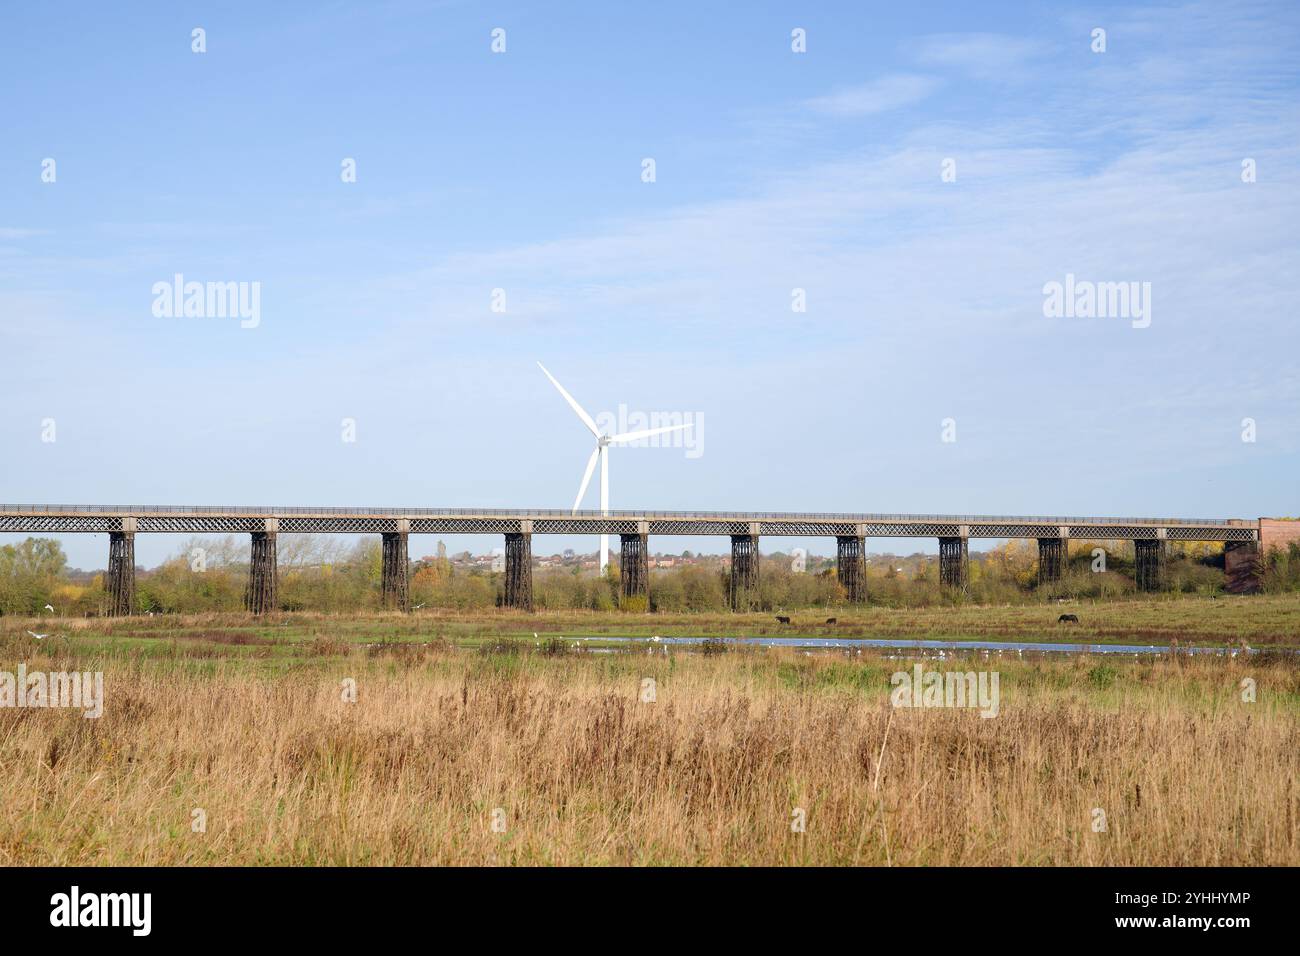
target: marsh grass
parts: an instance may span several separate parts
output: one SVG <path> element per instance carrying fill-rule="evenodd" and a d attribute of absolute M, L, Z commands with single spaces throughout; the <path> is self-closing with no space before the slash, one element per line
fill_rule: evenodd
<path fill-rule="evenodd" d="M 470 647 L 508 641 L 532 647 L 540 640 L 561 640 L 572 646 L 573 637 L 719 636 L 724 635 L 837 638 L 880 637 L 1107 643 L 1237 645 L 1245 639 L 1253 648 L 1300 647 L 1300 601 L 1293 594 L 1219 598 L 1171 597 L 1104 602 L 1047 603 L 1025 606 L 975 606 L 896 609 L 874 606 L 836 609 L 837 624 L 827 624 L 825 615 L 792 612 L 793 625 L 781 625 L 769 614 L 667 614 L 633 615 L 617 611 L 556 611 L 531 614 L 501 609 L 478 612 L 421 611 L 411 614 L 377 611 L 354 614 L 280 613 L 258 621 L 244 614 L 214 613 L 109 619 L 0 617 L 0 652 L 10 657 L 29 652 L 35 643 L 25 631 L 52 632 L 46 644 L 72 652 L 222 659 L 239 653 L 254 659 L 291 659 L 342 652 L 344 645 L 407 642 L 427 645 L 440 642 Z M 1079 625 L 1057 625 L 1057 618 L 1064 609 L 1080 617 Z"/>
<path fill-rule="evenodd" d="M 438 643 L 401 650 L 393 643 L 359 646 L 319 634 L 302 656 L 247 657 L 268 647 L 207 642 L 225 657 L 194 658 L 192 641 L 162 639 L 177 651 L 152 655 L 137 645 L 28 650 L 28 668 L 105 670 L 106 707 L 98 721 L 65 711 L 0 709 L 0 864 L 565 864 L 1220 865 L 1296 864 L 1300 765 L 1300 670 L 1290 658 L 1003 661 L 964 658 L 952 668 L 1001 672 L 1001 715 L 983 720 L 973 711 L 891 709 L 889 674 L 911 664 L 874 655 L 812 655 L 780 650 L 731 649 L 725 654 L 543 654 L 529 640 L 469 651 Z M 1238 687 L 1245 675 L 1257 681 L 1258 702 L 1243 704 Z M 656 702 L 642 703 L 638 691 L 645 676 L 656 680 Z M 1108 832 L 1092 832 L 1093 808 L 1105 809 Z M 795 807 L 807 811 L 807 832 L 790 830 Z M 356 680 L 357 703 L 342 701 L 343 679 Z M 192 811 L 206 811 L 207 832 L 191 832 Z M 488 826 L 495 808 L 505 811 L 506 834 Z"/>

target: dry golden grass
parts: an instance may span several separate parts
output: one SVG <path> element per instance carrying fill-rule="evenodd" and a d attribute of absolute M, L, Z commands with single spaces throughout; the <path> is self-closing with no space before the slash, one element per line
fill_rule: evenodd
<path fill-rule="evenodd" d="M 888 672 L 911 665 L 874 658 L 811 658 L 775 651 L 705 657 L 487 655 L 448 648 L 381 656 L 333 648 L 276 676 L 262 676 L 237 661 L 103 659 L 107 705 L 98 721 L 52 710 L 0 710 L 0 864 L 1010 864 L 1300 864 L 1300 737 L 1296 703 L 1300 684 L 1293 665 L 1222 661 L 962 663 L 960 670 L 997 666 L 1002 675 L 1002 715 L 988 720 L 966 711 L 895 710 L 888 705 Z M 1258 679 L 1259 702 L 1242 704 L 1236 685 L 1246 673 Z M 657 680 L 655 703 L 640 702 L 641 677 Z M 340 699 L 345 676 L 357 680 L 357 703 Z M 1092 832 L 1093 807 L 1105 810 L 1108 832 Z M 790 829 L 796 807 L 807 811 L 806 833 Z M 193 810 L 206 812 L 206 833 L 191 832 Z M 495 808 L 504 810 L 505 834 L 490 830 Z"/>

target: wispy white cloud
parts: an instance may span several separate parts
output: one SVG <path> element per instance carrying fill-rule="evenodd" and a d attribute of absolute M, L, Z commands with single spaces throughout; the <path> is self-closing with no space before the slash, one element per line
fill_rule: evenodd
<path fill-rule="evenodd" d="M 858 116 L 876 114 L 901 108 L 923 100 L 939 87 L 940 83 L 936 78 L 915 74 L 895 74 L 885 76 L 865 84 L 808 100 L 806 105 L 815 112 L 837 116 Z"/>
<path fill-rule="evenodd" d="M 977 33 L 955 34 L 935 34 L 923 39 L 918 46 L 916 54 L 918 62 L 925 66 L 959 70 L 981 79 L 1009 79 L 1019 75 L 1029 62 L 1047 52 L 1048 46 L 1040 40 L 994 33 Z"/>

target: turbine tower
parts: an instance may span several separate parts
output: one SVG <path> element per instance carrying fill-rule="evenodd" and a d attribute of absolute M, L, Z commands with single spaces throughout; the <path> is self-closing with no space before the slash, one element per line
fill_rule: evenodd
<path fill-rule="evenodd" d="M 586 492 L 598 459 L 601 467 L 600 494 L 600 509 L 603 517 L 609 515 L 609 504 L 608 448 L 612 445 L 630 442 L 656 435 L 691 428 L 691 423 L 638 430 L 614 435 L 602 434 L 592 418 L 560 384 L 539 361 L 539 367 L 583 423 L 596 439 L 596 446 L 589 459 L 572 510 L 575 514 Z M 608 563 L 608 535 L 603 533 L 600 538 L 599 571 L 604 576 Z"/>

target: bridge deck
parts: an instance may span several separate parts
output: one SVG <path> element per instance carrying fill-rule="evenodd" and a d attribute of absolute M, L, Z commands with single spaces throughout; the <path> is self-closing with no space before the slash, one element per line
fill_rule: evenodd
<path fill-rule="evenodd" d="M 1257 520 L 1112 517 L 937 515 L 738 512 L 635 511 L 570 511 L 554 509 L 478 509 L 238 506 L 48 505 L 0 505 L 0 532 L 53 533 L 101 533 L 133 528 L 140 533 L 235 533 L 267 530 L 269 519 L 277 531 L 288 533 L 379 533 L 384 532 L 498 534 L 526 531 L 537 534 L 600 534 L 818 536 L 1022 538 L 1156 539 L 1216 541 L 1256 541 Z"/>

